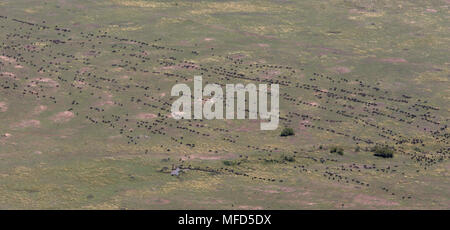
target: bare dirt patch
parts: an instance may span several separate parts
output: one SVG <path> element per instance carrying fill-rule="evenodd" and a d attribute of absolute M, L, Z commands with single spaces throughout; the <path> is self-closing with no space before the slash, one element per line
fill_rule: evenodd
<path fill-rule="evenodd" d="M 34 78 L 31 82 L 30 86 L 33 87 L 40 85 L 42 85 L 53 88 L 58 86 L 59 85 L 58 82 L 50 78 Z"/>
<path fill-rule="evenodd" d="M 15 63 L 15 59 L 4 56 L 0 56 L 0 60 L 11 63 Z"/>
<path fill-rule="evenodd" d="M 33 120 L 25 120 L 18 123 L 15 123 L 11 125 L 11 128 L 27 128 L 31 127 L 36 128 L 40 127 L 40 122 L 39 120 L 35 120 L 31 119 Z"/>
<path fill-rule="evenodd" d="M 0 77 L 4 78 L 17 79 L 16 75 L 14 73 L 6 72 L 2 72 L 1 74 L 0 72 Z"/>
<path fill-rule="evenodd" d="M 73 112 L 69 111 L 65 111 L 58 113 L 50 118 L 52 119 L 51 120 L 57 123 L 61 123 L 70 121 L 74 116 L 75 116 Z"/>
<path fill-rule="evenodd" d="M 8 110 L 8 106 L 6 102 L 0 102 L 0 112 L 6 112 Z"/>
<path fill-rule="evenodd" d="M 136 115 L 136 119 L 141 119 L 145 120 L 157 118 L 158 116 L 156 114 L 148 113 L 140 113 Z"/>
<path fill-rule="evenodd" d="M 91 68 L 89 67 L 84 67 L 80 68 L 79 72 L 82 74 L 87 72 L 91 71 Z"/>
<path fill-rule="evenodd" d="M 237 207 L 239 208 L 237 209 L 252 210 L 261 210 L 264 208 L 261 206 L 255 206 L 245 205 L 241 205 Z"/>
<path fill-rule="evenodd" d="M 408 61 L 402 58 L 382 58 L 384 59 L 379 59 L 379 61 L 389 63 L 407 63 Z"/>
<path fill-rule="evenodd" d="M 400 205 L 396 202 L 390 201 L 385 199 L 367 195 L 360 194 L 355 197 L 354 196 L 353 202 L 364 205 L 383 206 L 393 206 Z"/>
<path fill-rule="evenodd" d="M 266 72 L 260 77 L 263 79 L 271 79 L 280 75 L 282 73 L 278 70 L 270 70 Z"/>
<path fill-rule="evenodd" d="M 225 155 L 221 155 L 215 154 L 216 155 L 210 154 L 203 154 L 205 155 L 195 154 L 189 155 L 189 158 L 190 159 L 209 160 L 217 160 L 232 159 L 236 157 L 236 155 L 230 153 Z M 181 158 L 184 159 L 189 159 L 188 158 L 184 157 Z"/>
<path fill-rule="evenodd" d="M 114 106 L 115 104 L 116 103 L 112 100 L 113 96 L 113 95 L 107 92 L 103 92 L 104 94 L 104 95 L 100 101 L 96 103 L 96 106 Z"/>
<path fill-rule="evenodd" d="M 34 115 L 38 115 L 43 112 L 47 110 L 47 106 L 43 105 L 38 105 L 40 106 L 36 106 L 33 111 L 33 113 Z"/>
<path fill-rule="evenodd" d="M 351 71 L 351 69 L 347 67 L 341 66 L 336 66 L 338 67 L 334 67 L 330 69 L 330 71 L 335 73 L 340 74 L 350 73 Z"/>
<path fill-rule="evenodd" d="M 86 82 L 78 81 L 73 81 L 73 86 L 79 89 L 81 89 L 85 87 L 86 84 L 87 86 L 87 83 Z"/>
<path fill-rule="evenodd" d="M 152 198 L 145 201 L 146 204 L 155 205 L 166 205 L 170 203 L 170 200 L 165 199 L 161 198 Z"/>
<path fill-rule="evenodd" d="M 232 54 L 228 57 L 231 57 L 233 59 L 242 59 L 247 57 L 247 55 L 242 53 L 235 53 L 237 54 Z"/>

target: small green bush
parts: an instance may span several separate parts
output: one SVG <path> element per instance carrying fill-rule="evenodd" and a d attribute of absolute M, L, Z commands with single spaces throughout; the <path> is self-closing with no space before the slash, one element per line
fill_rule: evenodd
<path fill-rule="evenodd" d="M 330 152 L 331 153 L 337 153 L 339 155 L 343 155 L 344 153 L 344 149 L 340 147 L 331 147 Z"/>
<path fill-rule="evenodd" d="M 237 165 L 237 162 L 236 161 L 224 160 L 223 163 L 224 165 L 229 166 L 233 166 Z"/>
<path fill-rule="evenodd" d="M 373 152 L 374 152 L 374 156 L 386 158 L 393 158 L 394 154 L 394 150 L 393 148 L 386 145 L 383 146 L 377 145 L 370 150 Z"/>
<path fill-rule="evenodd" d="M 294 135 L 294 130 L 291 128 L 284 128 L 281 133 L 280 136 L 290 136 Z"/>
<path fill-rule="evenodd" d="M 284 155 L 281 157 L 282 161 L 289 162 L 295 162 L 295 158 L 292 156 L 288 156 Z"/>

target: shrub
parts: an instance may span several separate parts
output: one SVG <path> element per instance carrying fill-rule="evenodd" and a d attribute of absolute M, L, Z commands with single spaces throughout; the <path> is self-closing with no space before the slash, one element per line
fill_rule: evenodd
<path fill-rule="evenodd" d="M 280 136 L 290 136 L 294 135 L 294 130 L 291 128 L 284 128 L 281 133 Z"/>
<path fill-rule="evenodd" d="M 268 164 L 275 163 L 280 163 L 280 161 L 275 159 L 264 159 L 264 161 L 263 162 Z"/>
<path fill-rule="evenodd" d="M 284 155 L 281 157 L 282 161 L 289 162 L 295 162 L 295 158 L 292 156 L 288 156 Z"/>
<path fill-rule="evenodd" d="M 377 145 L 370 150 L 373 152 L 374 152 L 374 156 L 386 158 L 392 158 L 394 155 L 394 150 L 393 148 L 386 145 L 383 146 Z"/>
<path fill-rule="evenodd" d="M 336 153 L 340 155 L 343 155 L 344 153 L 344 149 L 340 147 L 331 147 L 330 152 L 331 153 Z"/>
<path fill-rule="evenodd" d="M 224 160 L 223 163 L 224 165 L 229 166 L 233 166 L 237 165 L 237 162 L 235 161 Z"/>

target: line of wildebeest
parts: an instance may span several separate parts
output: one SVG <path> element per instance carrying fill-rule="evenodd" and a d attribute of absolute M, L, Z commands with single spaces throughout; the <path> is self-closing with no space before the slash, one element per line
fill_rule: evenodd
<path fill-rule="evenodd" d="M 427 100 L 409 95 L 400 95 L 381 89 L 379 85 L 343 77 L 331 77 L 322 73 L 313 72 L 307 77 L 300 78 L 298 73 L 305 73 L 303 68 L 297 69 L 291 66 L 263 64 L 216 53 L 213 48 L 195 50 L 191 48 L 162 45 L 165 41 L 161 37 L 148 42 L 116 36 L 102 30 L 77 32 L 61 26 L 48 26 L 46 20 L 36 23 L 0 15 L 1 42 L 0 79 L 1 94 L 29 100 L 30 96 L 41 102 L 57 104 L 95 126 L 111 128 L 126 138 L 129 145 L 159 146 L 159 151 L 172 152 L 182 149 L 193 152 L 203 152 L 217 155 L 223 153 L 220 149 L 221 145 L 231 146 L 241 152 L 263 153 L 255 161 L 262 163 L 273 162 L 291 167 L 300 173 L 316 173 L 331 181 L 363 187 L 372 187 L 370 183 L 351 176 L 353 171 L 374 170 L 379 173 L 400 173 L 399 165 L 385 167 L 372 164 L 368 165 L 342 164 L 336 167 L 328 166 L 322 170 L 312 167 L 313 163 L 327 165 L 327 161 L 337 165 L 341 160 L 336 156 L 316 154 L 329 148 L 316 145 L 311 147 L 293 146 L 278 147 L 259 143 L 253 144 L 247 140 L 253 133 L 234 132 L 233 128 L 222 121 L 207 125 L 205 120 L 174 120 L 169 117 L 172 98 L 164 95 L 170 92 L 162 84 L 188 82 L 196 75 L 202 75 L 207 83 L 217 83 L 221 85 L 232 82 L 245 82 L 279 84 L 281 89 L 281 104 L 289 108 L 279 116 L 283 126 L 323 132 L 350 140 L 356 145 L 370 146 L 385 142 L 393 147 L 396 153 L 408 156 L 425 170 L 448 158 L 448 120 L 435 115 L 440 109 L 430 104 Z M 277 175 L 272 178 L 261 177 L 245 166 L 245 162 L 252 159 L 252 154 L 241 154 L 233 164 L 217 168 L 198 166 L 187 154 L 171 163 L 171 169 L 163 167 L 162 172 L 175 172 L 194 170 L 216 174 L 230 174 L 268 182 L 283 183 L 282 175 Z M 202 55 L 224 60 L 221 65 L 191 61 Z M 155 115 L 150 119 L 138 119 L 130 108 Z M 362 136 L 352 133 L 351 127 L 357 130 L 363 129 L 374 134 Z M 397 123 L 396 127 L 381 125 L 375 120 L 387 120 Z M 276 158 L 280 152 L 290 156 L 291 161 Z M 212 141 L 211 149 L 204 149 L 202 142 Z M 274 71 L 278 73 L 270 77 L 259 77 Z M 388 188 L 382 187 L 382 191 L 397 195 Z M 434 151 L 425 151 L 428 144 L 433 145 Z M 412 198 L 410 194 L 399 194 L 404 199 Z M 146 149 L 144 155 L 155 150 Z M 113 106 L 116 113 L 110 114 Z"/>

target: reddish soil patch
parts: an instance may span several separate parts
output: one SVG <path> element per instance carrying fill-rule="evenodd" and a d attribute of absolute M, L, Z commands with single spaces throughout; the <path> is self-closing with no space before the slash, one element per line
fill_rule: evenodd
<path fill-rule="evenodd" d="M 83 25 L 79 25 L 87 29 L 96 29 L 101 28 L 101 26 L 97 24 L 91 23 Z"/>
<path fill-rule="evenodd" d="M 18 123 L 15 123 L 10 126 L 13 128 L 25 128 L 32 127 L 36 128 L 40 127 L 40 121 L 38 120 L 25 120 Z"/>
<path fill-rule="evenodd" d="M 275 190 L 263 190 L 264 193 L 275 194 L 281 193 L 279 191 Z"/>
<path fill-rule="evenodd" d="M 101 101 L 95 105 L 99 106 L 112 105 L 114 105 L 114 101 L 110 100 L 103 100 L 105 101 Z"/>
<path fill-rule="evenodd" d="M 305 125 L 309 124 L 311 122 L 308 120 L 305 120 L 301 121 L 299 126 L 300 130 L 306 130 L 307 129 Z"/>
<path fill-rule="evenodd" d="M 319 54 L 322 55 L 326 55 L 332 53 L 330 54 L 341 55 L 351 55 L 344 51 L 339 49 L 326 47 L 318 46 L 307 46 L 308 48 L 317 49 L 319 50 Z M 321 51 L 323 52 L 320 52 Z"/>
<path fill-rule="evenodd" d="M 87 67 L 83 67 L 80 69 L 80 73 L 82 73 L 82 74 L 87 72 L 91 70 L 91 68 Z"/>
<path fill-rule="evenodd" d="M 0 60 L 11 63 L 15 63 L 15 59 L 4 56 L 0 56 Z"/>
<path fill-rule="evenodd" d="M 150 113 L 138 113 L 140 114 L 136 115 L 136 119 L 153 119 L 158 117 L 157 115 Z"/>
<path fill-rule="evenodd" d="M 159 198 L 153 198 L 146 201 L 147 204 L 158 205 L 165 205 L 170 203 L 170 200 Z"/>
<path fill-rule="evenodd" d="M 190 42 L 188 41 L 181 41 L 177 43 L 179 44 L 177 45 L 184 46 L 190 46 Z"/>
<path fill-rule="evenodd" d="M 351 72 L 351 69 L 347 67 L 341 66 L 336 66 L 338 67 L 334 67 L 330 69 L 333 72 L 339 74 L 343 74 Z"/>
<path fill-rule="evenodd" d="M 57 114 L 52 117 L 51 120 L 58 123 L 68 122 L 69 121 L 75 116 L 73 112 L 69 111 L 65 111 Z"/>
<path fill-rule="evenodd" d="M 189 159 L 193 159 L 208 160 L 216 160 L 231 159 L 236 157 L 236 155 L 229 153 L 231 154 L 221 155 L 217 155 L 219 154 L 214 155 L 210 154 L 211 155 L 203 155 L 197 154 L 189 155 Z M 184 158 L 183 156 L 182 158 Z"/>
<path fill-rule="evenodd" d="M 237 209 L 252 210 L 261 210 L 264 208 L 260 206 L 241 205 L 237 207 L 239 208 Z"/>
<path fill-rule="evenodd" d="M 34 87 L 38 85 L 43 84 L 50 87 L 56 87 L 60 84 L 54 80 L 50 78 L 36 78 L 32 80 L 30 85 L 32 86 L 30 87 Z"/>
<path fill-rule="evenodd" d="M 233 54 L 229 56 L 233 59 L 242 59 L 246 57 L 246 55 L 245 54 L 237 53 L 238 54 Z"/>
<path fill-rule="evenodd" d="M 47 106 L 43 105 L 38 105 L 40 106 L 36 106 L 33 111 L 33 114 L 36 115 L 37 115 L 47 110 Z"/>
<path fill-rule="evenodd" d="M 284 192 L 290 193 L 296 191 L 296 189 L 291 187 L 282 187 L 284 186 L 280 187 L 280 190 Z"/>
<path fill-rule="evenodd" d="M 281 72 L 277 70 L 270 70 L 268 71 L 261 76 L 261 78 L 266 79 L 271 79 L 281 74 Z"/>
<path fill-rule="evenodd" d="M 98 106 L 106 106 L 104 105 L 113 106 L 115 104 L 113 100 L 111 100 L 113 97 L 113 95 L 108 93 L 104 91 L 105 95 L 104 97 L 106 97 L 95 104 Z"/>
<path fill-rule="evenodd" d="M 0 102 L 0 112 L 6 112 L 8 110 L 8 106 L 6 102 Z"/>
<path fill-rule="evenodd" d="M 1 74 L 0 72 L 0 77 L 4 78 L 17 79 L 16 75 L 14 73 L 6 72 L 2 72 Z"/>
<path fill-rule="evenodd" d="M 408 61 L 402 58 L 385 58 L 383 59 L 379 59 L 379 61 L 389 63 L 407 63 Z"/>
<path fill-rule="evenodd" d="M 292 193 L 296 191 L 296 189 L 291 187 L 279 186 L 264 186 L 264 188 L 256 188 L 257 191 L 260 192 L 271 194 L 288 193 Z"/>
<path fill-rule="evenodd" d="M 87 83 L 80 81 L 73 81 L 73 83 L 72 83 L 74 87 L 79 88 L 77 89 L 82 89 Z"/>
<path fill-rule="evenodd" d="M 385 199 L 367 195 L 360 194 L 356 196 L 355 196 L 353 200 L 353 202 L 355 202 L 359 204 L 365 205 L 384 206 L 391 206 L 400 205 L 396 202 L 390 201 Z"/>

